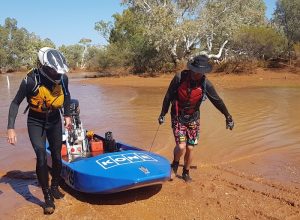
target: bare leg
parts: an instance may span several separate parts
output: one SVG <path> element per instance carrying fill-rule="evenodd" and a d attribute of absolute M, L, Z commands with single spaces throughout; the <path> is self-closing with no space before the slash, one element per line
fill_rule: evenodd
<path fill-rule="evenodd" d="M 193 156 L 193 146 L 189 145 L 187 145 L 186 150 L 186 152 L 184 158 L 184 167 L 188 170 L 189 170 L 192 162 Z"/>
<path fill-rule="evenodd" d="M 187 182 L 189 182 L 193 179 L 189 176 L 189 172 L 190 166 L 192 162 L 193 154 L 192 155 L 193 150 L 193 146 L 192 145 L 188 145 L 186 148 L 186 152 L 184 158 L 184 165 L 183 169 L 182 178 Z"/>
<path fill-rule="evenodd" d="M 186 143 L 180 143 L 182 144 L 177 144 L 174 149 L 173 154 L 174 152 L 174 158 L 171 166 L 172 168 L 171 180 L 175 179 L 174 178 L 177 174 L 177 172 L 179 164 L 180 159 L 183 154 L 184 154 L 186 146 Z"/>
<path fill-rule="evenodd" d="M 174 149 L 174 160 L 175 162 L 179 162 L 181 157 L 184 153 L 186 148 L 186 143 L 179 143 L 181 144 L 177 144 Z"/>

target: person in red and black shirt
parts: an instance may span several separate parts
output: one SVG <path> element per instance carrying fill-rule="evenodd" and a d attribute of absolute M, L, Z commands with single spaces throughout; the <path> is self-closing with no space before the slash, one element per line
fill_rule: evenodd
<path fill-rule="evenodd" d="M 180 73 L 175 75 L 171 82 L 164 98 L 161 112 L 158 120 L 159 124 L 164 123 L 166 115 L 169 109 L 170 104 L 172 104 L 171 111 L 171 117 L 172 127 L 175 139 L 176 145 L 174 149 L 174 158 L 171 165 L 173 173 L 171 178 L 177 174 L 180 159 L 185 151 L 184 161 L 184 165 L 182 174 L 182 178 L 187 182 L 192 180 L 189 174 L 189 171 L 192 160 L 193 147 L 198 144 L 199 133 L 200 105 L 207 97 L 217 109 L 225 116 L 226 124 L 226 128 L 233 129 L 234 125 L 232 117 L 229 113 L 224 103 L 217 93 L 211 82 L 207 79 L 205 74 L 211 72 L 212 67 L 209 63 L 209 59 L 205 54 L 197 56 L 187 63 L 188 69 L 183 71 Z"/>

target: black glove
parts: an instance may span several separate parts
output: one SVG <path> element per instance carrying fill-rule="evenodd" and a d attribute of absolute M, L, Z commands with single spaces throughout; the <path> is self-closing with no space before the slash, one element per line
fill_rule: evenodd
<path fill-rule="evenodd" d="M 232 130 L 234 127 L 234 122 L 231 115 L 230 115 L 226 117 L 226 129 L 230 128 L 228 129 Z"/>
<path fill-rule="evenodd" d="M 160 125 L 164 123 L 165 121 L 165 116 L 161 115 L 160 115 L 158 119 L 158 122 Z"/>

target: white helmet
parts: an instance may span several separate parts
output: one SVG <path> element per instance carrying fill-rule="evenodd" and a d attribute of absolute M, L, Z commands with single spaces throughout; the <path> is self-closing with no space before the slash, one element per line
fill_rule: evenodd
<path fill-rule="evenodd" d="M 68 72 L 69 70 L 65 58 L 58 50 L 51 48 L 48 47 L 44 47 L 39 50 L 38 55 L 39 62 L 40 62 L 42 66 L 47 66 L 55 70 L 56 72 L 60 74 L 64 74 Z"/>

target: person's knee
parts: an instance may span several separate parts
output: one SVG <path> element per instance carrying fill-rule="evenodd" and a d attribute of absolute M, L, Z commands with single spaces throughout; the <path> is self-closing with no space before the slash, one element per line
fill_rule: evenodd
<path fill-rule="evenodd" d="M 36 149 L 38 150 L 35 150 L 37 158 L 37 166 L 42 167 L 47 165 L 47 156 L 45 150 L 40 149 Z"/>
<path fill-rule="evenodd" d="M 61 166 L 62 162 L 61 161 L 61 152 L 55 152 L 51 153 L 51 155 L 53 164 L 55 164 L 57 166 Z"/>
<path fill-rule="evenodd" d="M 192 151 L 194 149 L 194 145 L 189 145 L 191 144 L 187 145 L 186 149 L 189 151 Z"/>
<path fill-rule="evenodd" d="M 179 143 L 181 144 L 177 144 L 177 147 L 180 151 L 184 151 L 186 148 L 186 143 Z"/>
<path fill-rule="evenodd" d="M 54 159 L 61 159 L 61 148 L 59 149 L 60 148 L 55 148 L 55 150 L 53 150 L 52 149 L 51 154 Z"/>

